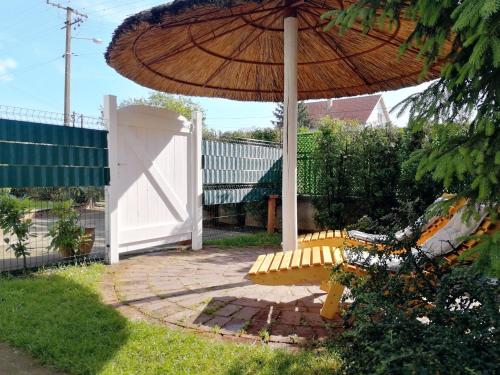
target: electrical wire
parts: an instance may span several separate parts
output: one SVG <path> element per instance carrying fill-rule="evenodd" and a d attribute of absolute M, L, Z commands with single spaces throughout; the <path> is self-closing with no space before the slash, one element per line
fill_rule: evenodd
<path fill-rule="evenodd" d="M 7 78 L 11 76 L 12 75 L 19 75 L 19 73 L 24 73 L 22 74 L 29 72 L 38 68 L 49 64 L 55 61 L 62 59 L 62 56 L 59 56 L 59 57 L 43 62 L 30 65 L 24 68 L 19 70 L 15 70 L 8 73 L 1 74 L 0 76 L 0 80 L 3 78 Z"/>
<path fill-rule="evenodd" d="M 3 84 L 7 84 L 8 85 L 13 89 L 20 92 L 21 93 L 30 97 L 36 101 L 42 104 L 47 105 L 52 109 L 56 109 L 56 108 L 53 103 L 50 102 L 30 92 L 20 88 L 14 85 L 10 82 L 8 81 L 4 81 Z"/>

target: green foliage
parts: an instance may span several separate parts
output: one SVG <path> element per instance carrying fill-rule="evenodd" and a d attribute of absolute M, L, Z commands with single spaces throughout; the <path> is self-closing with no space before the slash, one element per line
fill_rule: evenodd
<path fill-rule="evenodd" d="M 497 359 L 500 354 L 498 327 L 500 317 L 497 298 L 499 289 L 497 280 L 493 280 L 464 263 L 450 267 L 446 261 L 438 258 L 431 260 L 424 253 L 411 251 L 418 248 L 416 241 L 420 234 L 414 227 L 414 236 L 402 242 L 395 241 L 392 235 L 386 243 L 385 251 L 369 248 L 358 247 L 351 251 L 367 251 L 378 256 L 378 261 L 370 263 L 370 258 L 363 263 L 368 273 L 362 277 L 336 269 L 331 277 L 347 286 L 356 300 L 344 312 L 345 323 L 350 329 L 343 335 L 339 347 L 343 347 L 347 374 L 455 374 L 459 373 L 482 374 L 494 374 L 498 367 Z M 392 251 L 400 249 L 401 267 L 398 272 L 392 273 L 387 271 Z"/>
<path fill-rule="evenodd" d="M 73 255 L 77 255 L 81 244 L 84 240 L 84 229 L 78 225 L 78 212 L 73 207 L 73 201 L 69 200 L 67 201 L 59 202 L 54 205 L 52 212 L 57 216 L 58 220 L 49 230 L 47 236 L 51 237 L 51 241 L 49 245 L 49 250 L 59 251 Z"/>
<path fill-rule="evenodd" d="M 500 192 L 498 185 L 500 173 L 500 89 L 500 2 L 496 0 L 448 0 L 444 1 L 422 0 L 358 0 L 344 9 L 329 12 L 322 17 L 330 20 L 327 29 L 337 25 L 343 33 L 357 22 L 362 24 L 365 33 L 377 28 L 395 28 L 402 16 L 413 20 L 415 24 L 407 40 L 401 45 L 400 54 L 410 47 L 418 49 L 423 63 L 422 76 L 445 54 L 440 79 L 430 84 L 427 89 L 406 99 L 399 110 L 409 110 L 411 130 L 421 133 L 429 123 L 441 124 L 431 143 L 412 153 L 405 169 L 416 170 L 420 181 L 430 176 L 445 189 L 452 189 L 461 197 L 468 198 L 469 209 L 479 202 L 489 207 L 491 218 L 496 221 Z M 359 374 L 411 373 L 450 374 L 462 373 L 477 374 L 498 373 L 499 344 L 498 339 L 498 281 L 485 277 L 485 271 L 498 276 L 499 232 L 489 235 L 482 235 L 480 244 L 461 256 L 467 259 L 473 254 L 478 256 L 473 267 L 467 264 L 450 268 L 443 262 L 433 262 L 432 268 L 425 267 L 430 261 L 420 254 L 416 256 L 410 251 L 415 242 L 403 245 L 403 269 L 393 274 L 386 270 L 388 254 L 382 255 L 364 278 L 348 275 L 338 275 L 350 289 L 355 299 L 347 314 L 355 322 L 345 341 L 348 373 Z M 453 132 L 448 129 L 455 124 L 469 124 Z"/>
<path fill-rule="evenodd" d="M 456 194 L 468 198 L 471 207 L 476 203 L 483 203 L 490 207 L 490 214 L 495 217 L 500 197 L 498 182 L 500 175 L 500 105 L 500 3 L 495 0 L 454 0 L 442 1 L 420 0 L 395 0 L 382 2 L 378 0 L 359 0 L 345 9 L 328 12 L 322 17 L 330 20 L 327 29 L 337 24 L 343 33 L 356 22 L 361 22 L 366 33 L 376 27 L 395 27 L 401 17 L 409 18 L 415 22 L 413 31 L 401 46 L 400 53 L 404 53 L 410 47 L 417 48 L 423 63 L 422 76 L 446 53 L 440 79 L 434 82 L 424 91 L 407 98 L 401 105 L 401 111 L 409 108 L 411 128 L 419 132 L 427 123 L 462 123 L 465 118 L 470 124 L 465 132 L 454 134 L 438 145 L 424 151 L 418 165 L 418 176 L 428 172 L 447 189 L 457 181 L 464 182 Z"/>
<path fill-rule="evenodd" d="M 27 269 L 26 257 L 30 255 L 30 249 L 28 248 L 30 236 L 31 237 L 35 236 L 29 232 L 33 224 L 31 219 L 26 217 L 30 212 L 30 202 L 26 199 L 21 200 L 7 195 L 2 195 L 0 198 L 0 228 L 3 232 L 4 238 L 4 242 L 8 245 L 7 250 L 13 251 L 17 258 L 23 256 L 23 266 L 25 270 Z M 10 237 L 15 237 L 15 242 L 11 242 L 12 238 Z"/>
<path fill-rule="evenodd" d="M 222 140 L 247 139 L 267 141 L 268 142 L 279 142 L 279 131 L 275 129 L 271 128 L 253 128 L 255 129 L 228 131 L 217 134 L 215 139 Z"/>
<path fill-rule="evenodd" d="M 42 362 L 68 374 L 135 374 L 139 375 L 156 374 L 307 374 L 333 374 L 341 368 L 342 362 L 335 351 L 325 351 L 321 354 L 308 350 L 293 352 L 287 350 L 273 349 L 263 345 L 248 345 L 212 339 L 183 330 L 171 329 L 163 325 L 147 322 L 130 321 L 111 306 L 103 304 L 98 287 L 102 276 L 106 271 L 102 264 L 86 267 L 66 267 L 61 269 L 38 272 L 24 278 L 0 277 L 0 340 L 27 351 Z"/>
<path fill-rule="evenodd" d="M 79 204 L 85 204 L 91 201 L 102 200 L 104 199 L 104 189 L 100 187 L 40 187 L 38 188 L 15 188 L 11 189 L 11 194 L 19 198 L 28 197 L 32 203 L 37 202 L 40 209 L 41 208 L 50 208 L 52 201 L 58 201 L 70 199 Z"/>
<path fill-rule="evenodd" d="M 366 219 L 383 218 L 392 213 L 393 209 L 398 207 L 405 202 L 414 202 L 416 208 L 421 213 L 442 191 L 441 186 L 426 175 L 419 184 L 414 181 L 422 145 L 411 138 L 412 133 L 405 129 L 371 128 L 356 124 L 326 119 L 321 122 L 319 132 L 314 139 L 314 146 L 309 154 L 311 158 L 307 160 L 299 160 L 299 178 L 303 177 L 302 165 L 307 161 L 312 172 L 305 177 L 314 179 L 314 202 L 317 212 L 316 221 L 323 228 L 339 228 L 356 223 L 357 220 L 366 215 Z"/>
<path fill-rule="evenodd" d="M 497 231 L 487 236 L 478 237 L 475 239 L 480 239 L 479 243 L 471 249 L 463 254 L 463 258 L 472 256 L 477 258 L 477 260 L 474 264 L 474 268 L 479 271 L 484 270 L 488 270 L 490 274 L 498 279 L 500 276 L 500 231 Z"/>
<path fill-rule="evenodd" d="M 151 91 L 146 98 L 134 98 L 126 100 L 120 103 L 120 107 L 131 105 L 143 105 L 164 108 L 175 112 L 189 120 L 191 118 L 193 111 L 199 111 L 204 112 L 203 108 L 189 98 L 177 95 L 168 94 L 161 92 Z"/>

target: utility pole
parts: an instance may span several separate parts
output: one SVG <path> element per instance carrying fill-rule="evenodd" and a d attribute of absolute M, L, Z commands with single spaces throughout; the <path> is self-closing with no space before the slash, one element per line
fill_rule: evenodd
<path fill-rule="evenodd" d="M 64 6 L 58 3 L 54 3 L 49 0 L 47 0 L 47 4 L 66 11 L 66 20 L 64 28 L 66 29 L 66 33 L 65 62 L 65 76 L 64 99 L 64 124 L 69 126 L 71 117 L 71 59 L 72 55 L 71 50 L 71 41 L 72 37 L 71 34 L 73 25 L 79 26 L 88 16 L 68 6 Z M 73 15 L 74 13 L 77 17 L 73 20 Z"/>

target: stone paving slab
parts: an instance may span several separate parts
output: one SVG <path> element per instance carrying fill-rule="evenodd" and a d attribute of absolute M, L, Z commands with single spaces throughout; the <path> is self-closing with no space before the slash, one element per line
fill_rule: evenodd
<path fill-rule="evenodd" d="M 326 294 L 316 286 L 264 286 L 254 284 L 245 276 L 258 255 L 272 251 L 268 249 L 242 249 L 224 250 L 211 248 L 199 251 L 169 251 L 140 255 L 121 260 L 119 264 L 110 267 L 101 283 L 101 288 L 104 301 L 134 319 L 149 319 L 160 321 L 169 326 L 193 329 L 203 332 L 215 332 L 223 335 L 256 340 L 267 339 L 280 343 L 298 343 L 312 339 L 321 339 L 330 334 L 341 326 L 340 317 L 330 321 L 318 315 Z"/>

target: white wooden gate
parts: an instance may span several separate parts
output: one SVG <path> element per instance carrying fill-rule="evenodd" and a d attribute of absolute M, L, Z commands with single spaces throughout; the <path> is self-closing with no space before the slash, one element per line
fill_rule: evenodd
<path fill-rule="evenodd" d="M 175 113 L 165 109 L 136 105 L 116 109 L 116 98 L 108 95 L 105 99 L 105 116 L 109 124 L 109 158 L 111 181 L 108 189 L 109 263 L 117 262 L 119 254 L 185 240 L 192 240 L 193 249 L 201 248 L 202 223 L 201 146 L 201 113 L 192 114 L 194 119 L 192 123 Z"/>

